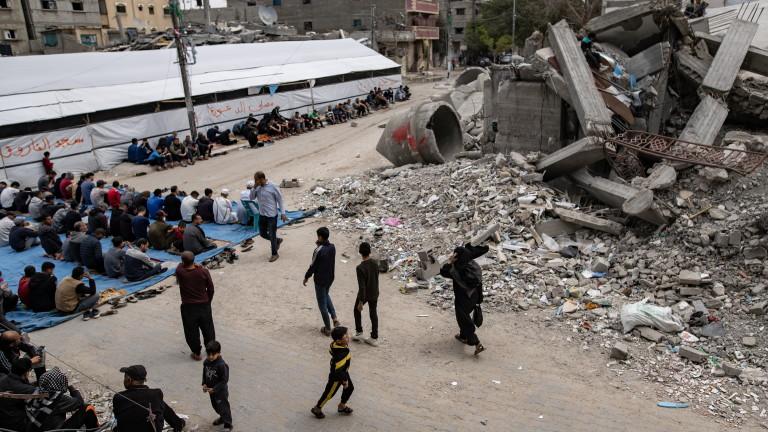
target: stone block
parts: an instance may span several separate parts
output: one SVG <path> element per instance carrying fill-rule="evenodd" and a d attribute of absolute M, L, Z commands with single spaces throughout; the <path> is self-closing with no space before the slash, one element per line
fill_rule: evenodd
<path fill-rule="evenodd" d="M 593 272 L 602 273 L 607 273 L 610 268 L 610 263 L 608 259 L 601 257 L 597 257 L 592 260 L 591 269 Z"/>
<path fill-rule="evenodd" d="M 689 297 L 695 296 L 699 296 L 703 295 L 703 290 L 702 288 L 683 286 L 685 287 L 680 287 L 679 292 L 680 296 Z"/>
<path fill-rule="evenodd" d="M 685 358 L 689 359 L 691 361 L 696 363 L 700 363 L 706 361 L 708 357 L 706 353 L 691 347 L 687 346 L 680 346 L 679 351 L 679 356 Z"/>
<path fill-rule="evenodd" d="M 727 377 L 737 377 L 742 374 L 742 369 L 735 365 L 729 362 L 722 362 L 721 367 Z"/>
<path fill-rule="evenodd" d="M 616 342 L 611 350 L 610 358 L 620 360 L 626 360 L 629 356 L 628 348 L 627 345 L 621 342 Z"/>
<path fill-rule="evenodd" d="M 662 333 L 656 330 L 649 327 L 638 327 L 641 337 L 650 341 L 658 343 L 667 337 Z"/>
<path fill-rule="evenodd" d="M 742 338 L 742 344 L 746 347 L 753 347 L 757 346 L 757 338 L 755 337 L 750 336 L 746 336 Z"/>
<path fill-rule="evenodd" d="M 684 270 L 679 273 L 678 280 L 679 284 L 690 285 L 700 285 L 702 281 L 702 277 L 701 273 L 685 270 Z"/>

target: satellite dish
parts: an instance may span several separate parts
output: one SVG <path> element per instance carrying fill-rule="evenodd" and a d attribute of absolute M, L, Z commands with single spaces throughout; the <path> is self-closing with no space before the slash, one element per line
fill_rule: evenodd
<path fill-rule="evenodd" d="M 258 15 L 263 24 L 270 26 L 276 24 L 278 16 L 276 10 L 271 6 L 258 6 Z"/>

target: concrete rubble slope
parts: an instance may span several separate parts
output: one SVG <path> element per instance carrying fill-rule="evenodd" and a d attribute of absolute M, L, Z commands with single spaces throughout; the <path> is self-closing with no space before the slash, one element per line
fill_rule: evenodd
<path fill-rule="evenodd" d="M 606 136 L 613 132 L 611 124 L 611 113 L 606 107 L 603 99 L 595 85 L 592 73 L 581 50 L 577 44 L 575 35 L 564 19 L 555 25 L 550 24 L 548 34 L 549 40 L 553 48 L 560 66 L 560 70 L 568 85 L 572 105 L 580 120 L 583 131 L 588 135 Z"/>
<path fill-rule="evenodd" d="M 751 43 L 758 29 L 758 25 L 751 22 L 736 20 L 731 25 L 723 40 L 721 47 L 715 56 L 712 64 L 702 84 L 705 89 L 722 93 L 726 93 L 730 91 L 743 62 Z"/>
<path fill-rule="evenodd" d="M 742 69 L 762 75 L 768 76 L 768 50 L 750 46 L 747 52 L 741 67 Z M 717 35 L 712 35 L 702 32 L 695 32 L 696 38 L 704 41 L 709 49 L 710 53 L 716 53 L 721 45 L 723 38 Z"/>
<path fill-rule="evenodd" d="M 624 228 L 620 223 L 597 217 L 584 213 L 578 211 L 560 208 L 555 209 L 555 213 L 565 222 L 600 231 L 616 235 L 620 235 Z"/>
<path fill-rule="evenodd" d="M 656 73 L 660 71 L 668 66 L 671 54 L 671 47 L 669 42 L 660 42 L 631 57 L 627 66 L 628 71 L 635 76 L 638 80 L 643 78 L 648 75 Z"/>
<path fill-rule="evenodd" d="M 547 180 L 571 173 L 579 169 L 604 159 L 606 154 L 603 141 L 596 137 L 586 137 L 546 156 L 539 161 L 536 166 L 537 170 L 544 173 L 544 179 Z"/>
<path fill-rule="evenodd" d="M 604 178 L 592 176 L 585 168 L 575 172 L 570 175 L 571 179 L 580 187 L 584 189 L 600 201 L 615 208 L 623 208 L 626 202 L 636 198 L 640 194 L 652 192 L 612 181 Z M 663 225 L 669 222 L 651 200 L 651 203 L 646 203 L 645 208 L 637 208 L 632 215 L 656 225 Z"/>

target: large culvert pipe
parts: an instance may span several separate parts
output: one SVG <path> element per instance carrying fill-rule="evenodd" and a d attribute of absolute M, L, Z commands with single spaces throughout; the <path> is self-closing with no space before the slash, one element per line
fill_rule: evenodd
<path fill-rule="evenodd" d="M 393 165 L 398 166 L 414 163 L 443 163 L 453 159 L 457 153 L 463 150 L 463 140 L 459 117 L 457 113 L 449 103 L 439 101 L 435 102 L 425 101 L 406 112 L 393 117 L 389 121 L 376 147 L 377 151 L 389 160 Z"/>
<path fill-rule="evenodd" d="M 455 88 L 474 82 L 481 74 L 485 74 L 490 75 L 488 69 L 480 67 L 469 67 L 462 72 L 456 79 L 454 85 Z"/>

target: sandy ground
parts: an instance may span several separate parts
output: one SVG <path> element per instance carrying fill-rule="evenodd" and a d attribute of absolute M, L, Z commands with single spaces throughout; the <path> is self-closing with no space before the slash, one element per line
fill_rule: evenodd
<path fill-rule="evenodd" d="M 217 334 L 231 369 L 230 396 L 237 430 L 246 431 L 641 431 L 718 431 L 727 427 L 689 410 L 667 410 L 655 407 L 657 388 L 631 375 L 618 376 L 607 368 L 607 348 L 593 347 L 587 350 L 568 340 L 568 335 L 547 328 L 537 314 L 488 314 L 479 335 L 488 350 L 478 358 L 452 338 L 457 331 L 452 310 L 440 311 L 427 305 L 421 293 L 406 296 L 398 292 L 399 284 L 383 275 L 379 304 L 381 347 L 353 344 L 351 373 L 356 389 L 350 404 L 356 411 L 350 418 L 335 415 L 335 400 L 326 406 L 327 419 L 319 421 L 308 412 L 323 390 L 328 370 L 328 340 L 319 334 L 321 323 L 312 288 L 300 285 L 312 252 L 315 229 L 325 222 L 316 218 L 279 231 L 285 237 L 280 260 L 268 264 L 268 243 L 259 239 L 253 251 L 242 253 L 239 261 L 212 272 L 217 287 L 213 305 Z M 161 388 L 178 412 L 189 415 L 191 427 L 201 431 L 219 430 L 209 424 L 216 417 L 200 387 L 202 364 L 189 359 L 181 328 L 178 290 L 172 288 L 161 296 L 121 309 L 118 315 L 87 322 L 77 320 L 32 334 L 34 341 L 47 346 L 52 353 L 114 388 L 122 388 L 121 366 L 140 363 L 148 367 L 150 384 Z M 192 167 L 121 179 L 141 189 L 177 184 L 185 190 L 226 187 L 238 191 L 255 170 L 264 170 L 273 181 L 300 176 L 306 183 L 301 190 L 286 190 L 289 205 L 317 179 L 356 173 L 388 163 L 374 151 L 383 124 L 390 114 L 405 109 L 413 102 L 364 118 L 356 129 L 344 124 L 286 140 L 266 149 L 234 151 Z M 355 272 L 357 237 L 331 235 L 337 246 L 337 280 L 331 292 L 342 323 L 353 327 L 352 309 L 356 290 Z M 433 84 L 413 85 L 416 100 L 433 92 Z M 94 387 L 81 377 L 81 386 Z"/>

